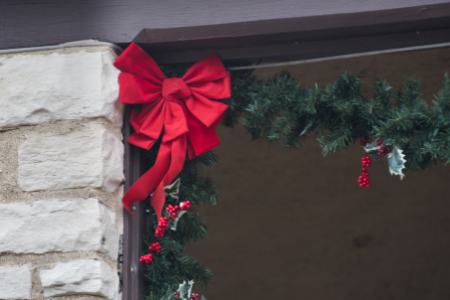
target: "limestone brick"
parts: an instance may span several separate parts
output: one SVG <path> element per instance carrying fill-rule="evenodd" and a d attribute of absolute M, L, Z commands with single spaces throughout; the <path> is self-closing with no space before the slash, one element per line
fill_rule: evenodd
<path fill-rule="evenodd" d="M 0 253 L 8 252 L 17 253 L 35 253 L 79 251 L 95 250 L 108 253 L 112 259 L 117 259 L 119 234 L 113 212 L 100 203 L 97 199 L 78 199 L 69 201 L 52 200 L 44 201 L 38 201 L 33 204 L 21 203 L 0 204 Z"/>
<path fill-rule="evenodd" d="M 118 77 L 119 71 L 112 65 L 117 55 L 109 48 L 104 46 L 41 51 L 0 55 L 0 126 L 0 130 L 16 127 L 22 125 L 34 125 L 59 120 L 68 120 L 101 117 L 105 117 L 118 126 L 122 125 L 122 114 L 123 108 L 118 99 Z"/>
<path fill-rule="evenodd" d="M 45 297 L 72 295 L 94 295 L 103 296 L 109 299 L 114 300 L 118 298 L 118 275 L 113 271 L 109 265 L 101 261 L 93 260 L 78 260 L 66 263 L 59 263 L 52 269 L 40 271 L 40 277 L 44 292 Z"/>
<path fill-rule="evenodd" d="M 31 285 L 31 274 L 28 266 L 14 267 L 4 266 L 6 267 L 0 267 L 0 300 L 9 299 L 30 299 Z"/>
<path fill-rule="evenodd" d="M 68 188 L 87 187 L 102 188 L 106 191 L 111 192 L 115 191 L 124 179 L 123 170 L 123 145 L 120 139 L 106 128 L 102 122 L 85 122 L 83 129 L 63 134 L 52 134 L 45 136 L 37 135 L 31 137 L 21 144 L 18 151 L 19 168 L 18 181 L 20 188 L 25 191 L 32 191 L 51 190 Z"/>

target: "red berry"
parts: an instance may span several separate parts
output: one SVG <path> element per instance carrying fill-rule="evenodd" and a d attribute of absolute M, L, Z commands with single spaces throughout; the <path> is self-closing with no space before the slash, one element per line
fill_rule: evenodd
<path fill-rule="evenodd" d="M 161 249 L 160 243 L 158 242 L 153 243 L 150 247 L 149 245 L 149 250 L 155 252 L 160 253 Z"/>
<path fill-rule="evenodd" d="M 186 210 L 190 209 L 190 202 L 188 199 L 187 201 L 181 202 L 180 205 L 180 209 L 182 210 Z"/>
<path fill-rule="evenodd" d="M 142 263 L 146 263 L 147 264 L 151 262 L 152 262 L 153 258 L 152 260 L 152 256 L 149 252 L 149 254 L 144 255 L 140 257 L 139 261 Z"/>
<path fill-rule="evenodd" d="M 363 167 L 370 167 L 371 161 L 370 157 L 369 156 L 365 156 L 367 157 L 362 158 L 362 163 Z"/>
<path fill-rule="evenodd" d="M 190 299 L 191 300 L 198 300 L 199 299 L 199 295 L 194 293 L 192 293 Z"/>
<path fill-rule="evenodd" d="M 161 238 L 164 237 L 165 233 L 165 229 L 163 228 L 158 227 L 155 232 L 155 237 Z"/>
<path fill-rule="evenodd" d="M 379 140 L 381 141 L 377 141 L 377 145 L 379 146 L 378 153 L 379 156 L 384 156 L 388 154 L 388 149 L 386 145 L 383 141 Z"/>
<path fill-rule="evenodd" d="M 157 228 L 155 232 L 155 236 L 158 237 L 164 237 L 165 231 L 165 229 L 169 227 L 168 223 L 170 219 L 167 217 L 163 217 L 159 219 Z"/>
<path fill-rule="evenodd" d="M 364 167 L 362 169 L 362 176 L 361 174 L 358 178 L 359 186 L 362 187 L 369 187 L 369 175 L 367 169 Z M 366 158 L 363 158 L 363 166 L 364 166 L 364 162 L 366 162 L 368 157 L 364 157 Z M 367 166 L 366 164 L 365 166 Z"/>

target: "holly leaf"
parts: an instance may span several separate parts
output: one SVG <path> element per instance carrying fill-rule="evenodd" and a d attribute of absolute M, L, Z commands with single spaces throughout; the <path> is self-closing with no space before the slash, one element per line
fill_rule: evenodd
<path fill-rule="evenodd" d="M 181 179 L 179 178 L 176 180 L 171 184 L 165 187 L 164 186 L 165 196 L 168 197 L 178 201 L 179 197 L 179 195 L 178 197 L 180 187 Z M 154 192 L 153 192 L 149 195 L 152 196 Z"/>
<path fill-rule="evenodd" d="M 179 285 L 179 287 L 178 291 L 180 291 L 180 295 L 183 300 L 189 300 L 190 298 L 191 293 L 193 284 L 193 280 L 189 281 L 190 282 L 183 281 L 183 283 Z"/>
<path fill-rule="evenodd" d="M 405 164 L 406 160 L 404 159 L 405 155 L 403 154 L 403 150 L 400 149 L 395 146 L 391 152 L 388 155 L 389 170 L 391 175 L 399 175 L 401 180 L 405 176 L 401 170 L 405 169 Z"/>
<path fill-rule="evenodd" d="M 204 296 L 203 294 L 200 299 L 201 300 L 207 300 Z"/>
<path fill-rule="evenodd" d="M 194 280 L 189 280 L 188 283 L 190 286 L 188 293 L 190 299 L 191 296 L 194 283 Z"/>
<path fill-rule="evenodd" d="M 378 150 L 380 147 L 375 140 L 374 142 L 366 144 L 364 147 L 364 149 L 367 153 L 369 157 L 375 160 L 382 158 L 383 156 L 378 155 Z"/>
<path fill-rule="evenodd" d="M 382 156 L 378 155 L 378 150 L 380 147 L 377 143 L 376 141 L 373 142 L 369 144 L 365 144 L 367 145 L 363 147 L 367 153 L 369 157 L 375 160 L 381 159 L 382 158 L 386 156 Z M 392 146 L 387 145 L 388 150 L 393 148 L 392 147 Z"/>
<path fill-rule="evenodd" d="M 166 197 L 173 198 L 171 199 L 178 200 L 179 198 L 178 196 L 180 187 L 181 179 L 179 178 L 171 184 L 165 187 L 164 188 Z"/>
<path fill-rule="evenodd" d="M 174 231 L 176 231 L 177 224 L 180 219 L 187 211 L 185 210 L 181 211 L 180 211 L 177 216 L 174 220 L 169 222 L 170 228 L 171 229 Z"/>
<path fill-rule="evenodd" d="M 180 295 L 183 300 L 189 300 L 191 296 L 194 281 L 192 280 L 187 281 L 189 282 L 183 281 L 183 283 L 179 285 L 178 291 L 180 292 Z"/>
<path fill-rule="evenodd" d="M 374 141 L 374 142 L 366 144 L 364 147 L 365 150 L 368 154 L 370 150 L 371 151 L 377 150 L 381 147 L 378 145 L 377 146 L 377 141 Z"/>
<path fill-rule="evenodd" d="M 383 158 L 383 156 L 378 155 L 378 150 L 371 150 L 367 152 L 368 156 L 373 159 L 376 160 L 381 159 L 379 158 Z"/>

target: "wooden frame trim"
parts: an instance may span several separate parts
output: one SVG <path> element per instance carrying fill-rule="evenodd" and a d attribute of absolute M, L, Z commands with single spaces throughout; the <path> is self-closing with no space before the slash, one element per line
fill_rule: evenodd
<path fill-rule="evenodd" d="M 214 52 L 218 53 L 223 60 L 239 61 L 247 63 L 284 61 L 309 59 L 397 48 L 401 48 L 443 43 L 447 42 L 450 30 L 450 3 L 443 3 L 374 11 L 365 11 L 353 13 L 325 15 L 234 23 L 226 24 L 177 28 L 144 29 L 132 40 L 142 46 L 159 64 L 195 62 Z"/>
<path fill-rule="evenodd" d="M 244 62 L 245 64 L 258 63 L 264 63 L 311 59 L 342 55 L 346 55 L 390 49 L 404 48 L 437 44 L 449 42 L 450 29 L 425 32 L 417 32 L 398 34 L 330 40 L 322 40 L 306 42 L 290 42 L 278 44 L 230 48 L 219 48 L 213 47 L 202 49 L 193 49 L 182 51 L 155 51 L 151 45 L 139 44 L 160 64 L 194 62 L 198 61 L 214 52 L 218 54 L 223 60 Z"/>
<path fill-rule="evenodd" d="M 260 36 L 273 35 L 272 42 L 277 40 L 277 36 L 282 35 L 278 39 L 282 42 L 286 34 L 305 32 L 317 32 L 327 30 L 346 29 L 348 36 L 357 34 L 356 28 L 365 28 L 369 26 L 377 26 L 377 31 L 387 33 L 394 33 L 410 29 L 417 26 L 422 21 L 430 21 L 434 19 L 446 18 L 450 17 L 450 3 L 443 3 L 439 4 L 431 4 L 390 9 L 390 8 L 373 11 L 364 11 L 351 13 L 331 14 L 278 19 L 272 19 L 214 25 L 173 28 L 143 29 L 132 41 L 139 43 L 147 43 L 155 45 L 166 43 L 195 41 L 242 37 L 238 44 L 261 42 Z M 370 32 L 360 30 L 359 33 L 365 35 L 370 34 Z M 404 24 L 406 25 L 392 27 L 392 23 L 397 25 Z"/>
<path fill-rule="evenodd" d="M 135 215 L 131 215 L 124 207 L 123 212 L 124 233 L 123 231 L 123 290 L 122 294 L 124 300 L 141 300 L 144 292 L 144 266 L 138 262 L 143 248 L 142 236 L 145 230 L 145 204 L 143 200 L 135 203 L 131 206 L 131 210 Z M 126 179 L 124 192 L 126 192 L 130 186 L 136 182 L 143 173 L 143 164 L 141 159 L 142 151 L 137 147 L 126 142 L 133 131 L 132 127 L 129 122 L 129 117 L 131 110 L 131 105 L 125 105 L 123 133 L 125 150 L 124 155 L 124 159 L 125 177 Z"/>

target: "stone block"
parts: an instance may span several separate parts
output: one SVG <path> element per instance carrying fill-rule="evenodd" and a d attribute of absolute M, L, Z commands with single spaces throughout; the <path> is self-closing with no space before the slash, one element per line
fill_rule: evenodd
<path fill-rule="evenodd" d="M 100 203 L 97 199 L 76 199 L 68 201 L 53 200 L 43 201 L 38 201 L 33 204 L 22 203 L 0 204 L 0 252 L 27 253 L 43 253 L 57 251 L 66 252 L 79 250 L 83 251 L 92 250 L 107 252 L 113 259 L 117 259 L 119 236 L 115 219 L 113 212 Z"/>
<path fill-rule="evenodd" d="M 100 122 L 86 122 L 84 129 L 60 135 L 33 136 L 19 146 L 18 156 L 19 166 L 18 184 L 22 190 L 30 192 L 35 191 L 85 187 L 102 188 L 109 192 L 115 191 L 124 179 L 123 170 L 123 143 Z"/>
<path fill-rule="evenodd" d="M 31 288 L 32 284 L 31 279 L 31 274 L 29 268 L 26 266 L 19 267 L 0 267 L 0 300 L 9 299 L 30 299 Z"/>
<path fill-rule="evenodd" d="M 16 127 L 22 125 L 33 125 L 53 121 L 100 117 L 104 117 L 110 120 L 118 126 L 122 124 L 123 107 L 118 100 L 118 76 L 119 72 L 113 65 L 116 56 L 112 50 L 104 47 L 85 47 L 66 49 L 61 49 L 0 55 L 0 130 Z"/>
<path fill-rule="evenodd" d="M 58 263 L 53 269 L 45 270 L 41 270 L 40 275 L 41 282 L 44 290 L 44 296 L 47 297 L 71 295 L 95 295 L 107 297 L 109 299 L 116 300 L 118 296 L 118 275 L 105 262 L 93 260 L 78 260 L 66 263 Z"/>

